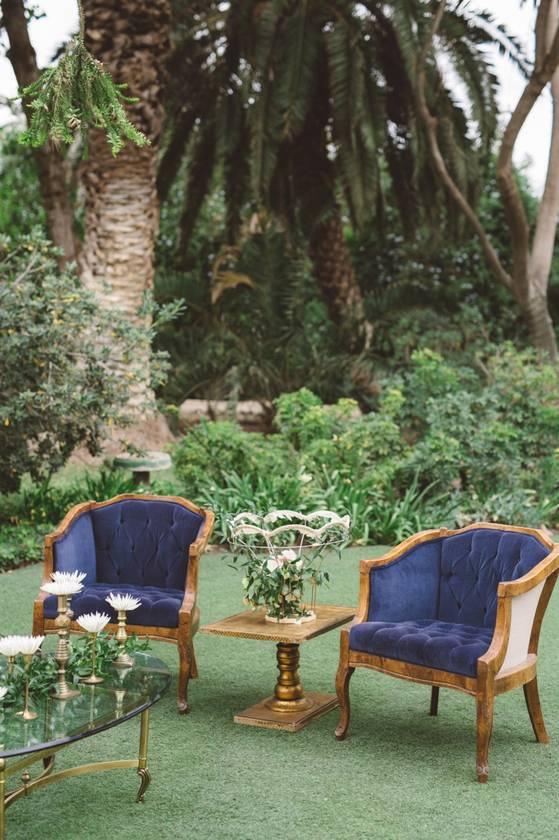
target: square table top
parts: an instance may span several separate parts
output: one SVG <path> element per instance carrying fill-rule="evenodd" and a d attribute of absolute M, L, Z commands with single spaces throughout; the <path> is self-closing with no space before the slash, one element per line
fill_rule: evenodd
<path fill-rule="evenodd" d="M 206 625 L 200 628 L 200 632 L 208 634 L 250 639 L 273 641 L 277 643 L 299 644 L 345 624 L 354 618 L 356 609 L 347 607 L 327 605 L 317 605 L 314 610 L 317 616 L 315 620 L 299 624 L 283 624 L 265 621 L 265 608 L 245 611 Z"/>

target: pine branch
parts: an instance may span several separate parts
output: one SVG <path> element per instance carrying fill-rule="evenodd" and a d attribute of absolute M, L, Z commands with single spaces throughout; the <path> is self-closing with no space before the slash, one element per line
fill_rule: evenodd
<path fill-rule="evenodd" d="M 103 68 L 103 64 L 94 58 L 85 47 L 81 33 L 77 38 L 71 41 L 57 65 L 44 71 L 38 79 L 21 90 L 21 95 L 30 111 L 30 125 L 21 137 L 21 143 L 35 147 L 42 147 L 49 139 L 56 145 L 62 143 L 71 144 L 77 132 L 81 132 L 86 146 L 88 133 L 92 128 L 105 131 L 112 154 L 117 155 L 128 139 L 140 147 L 149 144 L 149 139 L 129 121 L 124 107 L 124 103 L 134 103 L 139 100 L 124 95 L 126 85 L 114 83 L 110 74 Z M 83 31 L 83 17 L 80 26 Z"/>

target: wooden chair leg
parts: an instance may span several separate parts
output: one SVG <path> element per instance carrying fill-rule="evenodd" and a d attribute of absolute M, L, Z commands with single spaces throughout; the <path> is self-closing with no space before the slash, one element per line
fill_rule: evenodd
<path fill-rule="evenodd" d="M 523 686 L 524 694 L 530 718 L 535 736 L 538 742 L 543 743 L 549 743 L 549 737 L 545 725 L 541 708 L 537 682 L 537 678 L 535 678 Z"/>
<path fill-rule="evenodd" d="M 479 782 L 483 783 L 487 782 L 489 773 L 488 761 L 489 745 L 493 727 L 494 701 L 494 691 L 490 689 L 479 692 L 476 696 L 477 718 L 477 744 L 476 767 L 477 778 Z"/>
<path fill-rule="evenodd" d="M 199 675 L 198 670 L 194 647 L 192 643 L 191 648 L 191 666 L 190 679 L 197 679 Z"/>
<path fill-rule="evenodd" d="M 436 716 L 438 713 L 439 691 L 439 686 L 432 686 L 431 691 L 430 714 L 432 716 Z"/>
<path fill-rule="evenodd" d="M 335 738 L 340 741 L 346 738 L 350 720 L 349 682 L 355 669 L 352 667 L 347 666 L 345 662 L 341 662 L 337 672 L 336 683 L 336 690 L 340 707 L 340 719 L 335 731 Z"/>
<path fill-rule="evenodd" d="M 178 643 L 179 661 L 178 693 L 177 700 L 177 705 L 179 714 L 187 714 L 190 710 L 187 701 L 188 682 L 193 674 L 193 664 L 195 668 L 194 650 L 191 640 L 184 640 L 179 639 Z"/>

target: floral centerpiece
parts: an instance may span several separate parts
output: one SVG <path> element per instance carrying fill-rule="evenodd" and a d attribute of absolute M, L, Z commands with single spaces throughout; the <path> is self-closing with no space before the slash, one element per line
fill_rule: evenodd
<path fill-rule="evenodd" d="M 349 538 L 350 516 L 340 516 L 332 511 L 320 510 L 306 515 L 295 511 L 277 510 L 262 516 L 248 512 L 240 513 L 230 521 L 230 543 L 235 553 L 234 561 L 242 560 L 241 564 L 245 572 L 242 583 L 245 602 L 255 608 L 262 605 L 266 607 L 266 620 L 282 623 L 298 623 L 315 620 L 316 588 L 329 580 L 329 574 L 321 568 L 325 549 L 339 548 Z"/>

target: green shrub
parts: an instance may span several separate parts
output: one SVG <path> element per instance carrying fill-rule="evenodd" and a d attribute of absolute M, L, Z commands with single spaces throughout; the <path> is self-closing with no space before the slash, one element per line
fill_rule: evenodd
<path fill-rule="evenodd" d="M 141 362 L 149 351 L 154 329 L 133 326 L 113 311 L 102 311 L 92 294 L 81 286 L 72 267 L 60 270 L 57 264 L 57 252 L 39 231 L 16 240 L 0 238 L 0 449 L 0 492 L 17 490 L 22 476 L 27 472 L 35 481 L 42 481 L 62 466 L 76 445 L 85 445 L 91 453 L 97 454 L 105 423 L 126 422 L 125 410 L 130 384 L 145 377 Z M 151 372 L 156 385 L 164 376 L 164 359 L 156 354 L 152 358 Z M 126 378 L 116 372 L 115 361 L 127 364 Z"/>
<path fill-rule="evenodd" d="M 216 537 L 226 540 L 226 519 L 241 510 L 264 511 L 288 506 L 305 512 L 326 507 L 352 516 L 354 541 L 392 543 L 426 527 L 462 525 L 477 520 L 553 526 L 559 517 L 559 381 L 553 366 L 539 361 L 531 351 L 517 351 L 510 345 L 504 345 L 477 361 L 475 367 L 452 364 L 431 350 L 415 351 L 408 368 L 387 380 L 376 410 L 361 416 L 350 399 L 326 407 L 309 389 L 283 395 L 276 401 L 278 434 L 265 437 L 250 434 L 231 423 L 203 423 L 182 440 L 175 452 L 177 474 L 185 492 L 217 511 Z"/>
<path fill-rule="evenodd" d="M 280 436 L 266 436 L 256 433 L 246 433 L 237 424 L 227 421 L 210 422 L 203 420 L 186 435 L 173 449 L 173 459 L 176 475 L 184 487 L 186 493 L 195 494 L 209 483 L 221 484 L 225 481 L 224 477 L 231 474 L 252 476 L 274 473 L 283 474 L 285 459 L 289 457 L 289 444 Z"/>
<path fill-rule="evenodd" d="M 27 525 L 21 524 L 16 527 L 9 525 L 0 525 L 0 571 L 4 571 L 24 565 L 41 561 L 43 556 L 43 538 L 51 529 L 51 525 Z"/>

